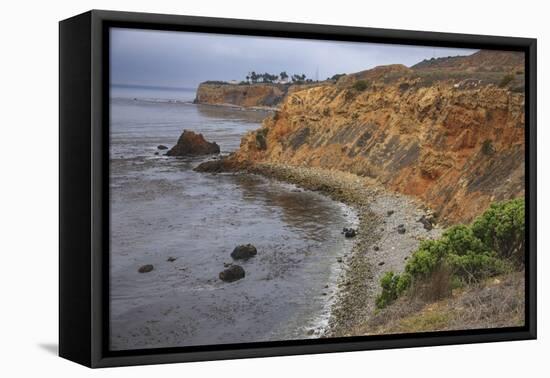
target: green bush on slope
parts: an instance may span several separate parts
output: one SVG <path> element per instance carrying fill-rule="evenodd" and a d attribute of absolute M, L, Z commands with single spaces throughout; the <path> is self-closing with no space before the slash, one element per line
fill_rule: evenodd
<path fill-rule="evenodd" d="M 507 260 L 511 260 L 514 264 L 522 266 L 524 264 L 525 248 L 525 204 L 523 199 L 518 199 L 506 202 L 495 203 L 480 217 L 475 220 L 472 225 L 472 230 L 475 236 L 491 249 L 495 251 L 500 257 Z"/>
<path fill-rule="evenodd" d="M 417 283 L 429 283 L 431 278 L 438 272 L 449 269 L 452 282 L 468 283 L 475 282 L 481 279 L 512 270 L 514 266 L 522 268 L 524 260 L 525 230 L 525 205 L 523 198 L 493 204 L 469 226 L 463 225 L 454 226 L 445 231 L 439 240 L 424 240 L 410 258 L 402 274 L 387 272 L 381 279 L 382 292 L 376 299 L 377 308 L 383 308 L 392 302 L 412 286 Z"/>
<path fill-rule="evenodd" d="M 363 80 L 357 80 L 352 86 L 355 90 L 360 92 L 364 91 L 369 87 L 369 83 L 367 81 Z"/>

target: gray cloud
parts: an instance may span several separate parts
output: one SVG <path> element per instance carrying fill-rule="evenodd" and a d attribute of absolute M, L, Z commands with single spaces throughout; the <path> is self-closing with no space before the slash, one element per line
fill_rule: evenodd
<path fill-rule="evenodd" d="M 463 49 L 343 42 L 243 36 L 181 32 L 112 28 L 111 33 L 111 83 L 122 84 L 195 88 L 201 81 L 212 80 L 242 80 L 249 71 L 276 73 L 283 71 L 290 73 L 303 73 L 312 79 L 319 71 L 319 79 L 323 79 L 337 73 L 351 73 L 374 67 L 378 65 L 399 63 L 410 66 L 426 58 L 459 55 L 469 55 L 476 50 Z"/>

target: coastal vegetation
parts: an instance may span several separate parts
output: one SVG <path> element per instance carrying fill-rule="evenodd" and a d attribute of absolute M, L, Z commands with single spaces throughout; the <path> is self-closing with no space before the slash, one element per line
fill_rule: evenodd
<path fill-rule="evenodd" d="M 524 325 L 525 303 L 525 270 L 495 276 L 460 288 L 453 289 L 451 293 L 443 298 L 431 300 L 418 296 L 401 296 L 391 305 L 378 311 L 365 322 L 358 324 L 353 330 L 353 334 L 384 334 L 476 329 L 487 328 L 516 327 Z"/>
<path fill-rule="evenodd" d="M 479 282 L 490 277 L 523 269 L 524 259 L 525 219 L 525 206 L 523 198 L 493 204 L 470 225 L 455 225 L 446 230 L 440 239 L 422 241 L 419 247 L 408 260 L 403 273 L 399 274 L 389 271 L 383 276 L 380 282 L 382 291 L 376 299 L 377 308 L 383 308 L 395 301 L 400 296 L 405 294 L 417 295 L 439 299 L 450 294 L 452 289 Z"/>
<path fill-rule="evenodd" d="M 279 74 L 275 74 L 266 72 L 262 73 L 258 73 L 255 71 L 250 71 L 243 80 L 224 81 L 218 80 L 209 80 L 202 83 L 207 84 L 222 85 L 237 84 L 241 85 L 262 84 L 277 84 L 290 85 L 294 84 L 298 85 L 308 83 L 318 83 L 323 81 L 308 78 L 305 73 L 295 74 L 289 74 L 285 71 L 280 72 Z M 341 77 L 345 76 L 345 74 L 336 74 L 327 78 L 326 81 L 336 82 Z"/>
<path fill-rule="evenodd" d="M 361 92 L 367 89 L 368 87 L 368 82 L 365 80 L 359 80 L 355 82 L 352 87 L 356 90 Z"/>

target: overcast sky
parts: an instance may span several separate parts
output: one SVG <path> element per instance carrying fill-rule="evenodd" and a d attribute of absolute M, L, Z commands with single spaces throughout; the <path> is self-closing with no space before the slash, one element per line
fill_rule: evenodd
<path fill-rule="evenodd" d="M 315 80 L 317 70 L 319 79 L 325 79 L 337 73 L 353 73 L 380 65 L 400 63 L 409 66 L 428 58 L 472 54 L 476 50 L 342 42 L 263 37 L 235 36 L 213 34 L 112 28 L 111 33 L 111 83 L 115 84 L 195 88 L 201 82 L 208 80 L 244 80 L 248 72 L 280 74 L 283 70 L 290 74 L 304 74 Z"/>

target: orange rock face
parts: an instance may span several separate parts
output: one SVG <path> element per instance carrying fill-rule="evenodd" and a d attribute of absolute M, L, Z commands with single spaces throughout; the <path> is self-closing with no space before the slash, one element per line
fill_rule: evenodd
<path fill-rule="evenodd" d="M 198 88 L 195 101 L 196 103 L 217 105 L 232 105 L 246 107 L 251 107 L 264 106 L 271 107 L 275 106 L 281 102 L 286 93 L 285 86 L 270 84 L 237 85 L 227 84 L 214 84 L 202 83 Z"/>
<path fill-rule="evenodd" d="M 403 66 L 389 66 L 360 73 L 360 77 L 347 76 L 333 84 L 296 91 L 285 97 L 279 111 L 264 121 L 262 129 L 248 134 L 242 141 L 240 150 L 234 154 L 233 160 L 238 163 L 270 162 L 337 169 L 374 178 L 388 189 L 418 197 L 439 214 L 441 220 L 447 223 L 467 222 L 485 210 L 491 202 L 513 198 L 524 195 L 525 181 L 525 149 L 524 92 L 482 81 L 462 86 L 461 79 L 444 77 L 434 80 Z M 352 84 L 358 80 L 366 80 L 367 89 L 357 90 Z"/>
<path fill-rule="evenodd" d="M 248 85 L 220 84 L 212 84 L 207 82 L 199 85 L 194 103 L 216 105 L 230 105 L 244 107 L 278 107 L 288 93 L 289 94 L 305 89 L 326 84 L 324 83 L 283 85 L 281 84 L 252 84 Z"/>

